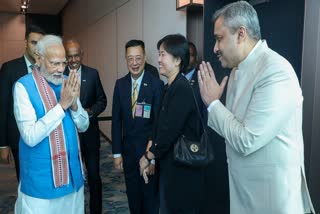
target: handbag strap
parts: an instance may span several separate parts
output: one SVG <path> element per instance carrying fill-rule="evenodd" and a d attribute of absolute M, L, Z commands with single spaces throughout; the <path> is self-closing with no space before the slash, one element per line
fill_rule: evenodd
<path fill-rule="evenodd" d="M 203 119 L 201 115 L 200 109 L 195 95 L 193 88 L 190 83 L 186 78 L 184 78 L 188 83 L 188 84 L 190 87 L 192 91 L 193 96 L 196 106 L 198 114 L 200 118 L 201 123 L 203 127 L 203 131 L 207 134 L 206 130 L 205 126 L 206 127 L 204 123 Z"/>

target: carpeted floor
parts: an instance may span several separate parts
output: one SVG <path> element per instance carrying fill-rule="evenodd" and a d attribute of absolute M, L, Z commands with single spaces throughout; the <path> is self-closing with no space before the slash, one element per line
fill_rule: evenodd
<path fill-rule="evenodd" d="M 118 171 L 113 168 L 113 158 L 111 152 L 111 145 L 101 138 L 101 152 L 100 150 L 101 158 L 101 171 L 103 194 L 103 213 L 112 214 L 129 214 L 128 207 L 127 198 L 125 193 L 125 189 L 123 173 Z M 13 214 L 14 203 L 15 203 L 17 193 L 17 184 L 16 180 L 13 166 L 5 165 L 0 163 L 0 214 Z M 86 213 L 89 213 L 88 206 L 88 199 L 89 197 L 87 185 L 85 185 L 86 199 Z"/>

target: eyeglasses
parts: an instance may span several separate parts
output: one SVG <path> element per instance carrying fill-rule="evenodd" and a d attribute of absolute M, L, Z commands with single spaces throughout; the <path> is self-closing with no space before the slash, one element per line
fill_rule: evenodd
<path fill-rule="evenodd" d="M 67 60 L 70 60 L 74 58 L 74 59 L 78 60 L 82 57 L 81 56 L 80 54 L 77 54 L 73 55 L 67 55 Z"/>
<path fill-rule="evenodd" d="M 41 58 L 42 60 L 46 60 L 50 65 L 51 67 L 55 69 L 61 66 L 64 68 L 68 65 L 68 63 L 65 59 L 65 61 L 51 61 L 47 59 L 48 58 L 43 56 L 43 55 L 38 54 Z"/>
<path fill-rule="evenodd" d="M 134 62 L 134 61 L 138 64 L 140 64 L 142 62 L 143 58 L 142 56 L 138 56 L 134 57 L 133 56 L 129 56 L 128 58 L 127 56 L 127 61 L 129 64 L 133 64 Z"/>
<path fill-rule="evenodd" d="M 68 64 L 67 61 L 58 62 L 56 61 L 50 61 L 48 60 L 49 63 L 52 68 L 57 68 L 61 66 L 65 68 L 67 65 Z"/>

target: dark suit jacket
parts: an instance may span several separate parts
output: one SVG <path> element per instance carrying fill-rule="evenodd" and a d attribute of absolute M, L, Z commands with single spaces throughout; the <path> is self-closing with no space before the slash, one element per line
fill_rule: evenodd
<path fill-rule="evenodd" d="M 124 157 L 129 155 L 134 159 L 138 160 L 144 153 L 146 148 L 148 138 L 150 138 L 155 119 L 156 114 L 159 108 L 161 92 L 163 88 L 163 82 L 146 71 L 144 74 L 139 91 L 137 102 L 138 103 L 144 102 L 151 105 L 151 112 L 150 119 L 139 117 L 135 117 L 133 120 L 131 106 L 131 94 L 132 87 L 131 78 L 131 74 L 129 73 L 124 77 L 116 81 L 113 97 L 112 118 L 112 143 L 113 147 L 112 149 L 114 154 L 123 154 Z"/>
<path fill-rule="evenodd" d="M 148 72 L 155 76 L 155 77 L 160 78 L 160 76 L 157 68 L 154 66 L 146 62 L 145 64 L 145 68 L 144 68 L 146 72 Z"/>
<path fill-rule="evenodd" d="M 107 105 L 107 99 L 97 70 L 81 64 L 81 78 L 80 97 L 80 101 L 83 108 L 87 108 L 91 109 L 92 113 L 90 116 L 90 124 L 88 129 L 85 133 L 80 133 L 80 136 L 85 134 L 85 139 L 88 139 L 84 142 L 90 146 L 100 146 L 99 130 L 99 126 L 97 118 L 99 114 L 103 112 Z M 65 75 L 69 74 L 68 66 L 65 71 Z"/>
<path fill-rule="evenodd" d="M 22 57 L 9 61 L 3 64 L 0 71 L 0 146 L 9 146 L 12 148 L 18 148 L 18 146 L 20 135 L 14 116 L 13 109 L 13 96 L 12 91 L 14 83 L 21 77 L 29 72 L 23 55 Z"/>

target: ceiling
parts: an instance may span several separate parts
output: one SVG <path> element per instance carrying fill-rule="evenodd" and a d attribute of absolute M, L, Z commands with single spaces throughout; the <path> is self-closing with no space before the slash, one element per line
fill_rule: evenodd
<path fill-rule="evenodd" d="M 30 0 L 29 7 L 27 11 L 27 13 L 38 14 L 42 14 L 55 15 L 59 13 L 64 7 L 68 1 L 69 0 Z M 0 12 L 16 13 L 20 13 L 21 0 L 0 0 Z"/>

